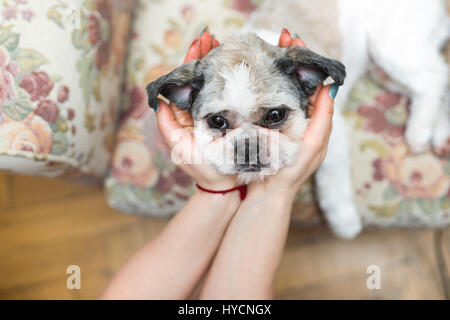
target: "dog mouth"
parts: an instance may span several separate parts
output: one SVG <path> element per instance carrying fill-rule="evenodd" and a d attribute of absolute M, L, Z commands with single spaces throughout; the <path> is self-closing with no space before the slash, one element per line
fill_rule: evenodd
<path fill-rule="evenodd" d="M 258 172 L 265 168 L 267 168 L 271 166 L 267 164 L 238 164 L 236 167 L 239 172 Z"/>

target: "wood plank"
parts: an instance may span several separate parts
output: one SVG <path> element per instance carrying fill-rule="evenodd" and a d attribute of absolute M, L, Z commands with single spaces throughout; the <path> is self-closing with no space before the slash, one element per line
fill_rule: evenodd
<path fill-rule="evenodd" d="M 0 250 L 16 250 L 21 246 L 33 245 L 35 243 L 44 241 L 53 243 L 56 241 L 106 232 L 126 223 L 131 223 L 135 220 L 145 218 L 138 218 L 134 216 L 121 213 L 109 207 L 106 202 L 101 190 L 85 194 L 59 198 L 55 200 L 43 202 L 28 206 L 22 206 L 9 210 L 9 212 L 0 212 Z"/>
<path fill-rule="evenodd" d="M 166 219 L 152 219 L 123 214 L 107 206 L 102 190 L 83 186 L 79 189 L 68 184 L 46 179 L 20 177 L 13 189 L 12 198 L 19 192 L 41 193 L 28 202 L 24 194 L 19 195 L 17 206 L 9 204 L 9 209 L 0 208 L 0 298 L 20 299 L 94 299 L 98 297 L 117 270 L 134 253 L 158 234 L 168 224 Z M 445 228 L 437 239 L 435 230 L 367 230 L 357 239 L 349 241 L 336 239 L 324 225 L 306 228 L 291 227 L 282 263 L 278 273 L 276 285 L 276 297 L 290 299 L 332 298 L 379 299 L 424 299 L 445 297 L 436 249 L 440 246 L 445 269 L 450 272 L 450 228 Z M 66 269 L 69 264 L 78 264 L 82 271 L 82 290 L 68 290 L 64 284 L 67 278 Z M 368 290 L 366 286 L 366 267 L 371 264 L 379 265 L 381 269 L 382 290 Z M 47 188 L 47 182 L 55 185 Z"/>
<path fill-rule="evenodd" d="M 135 253 L 143 246 L 147 243 L 142 236 L 139 224 L 142 222 L 141 221 L 128 225 L 109 233 L 104 236 L 105 250 L 106 259 L 105 261 L 108 271 L 111 276 Z M 152 234 L 153 238 L 156 234 Z"/>
<path fill-rule="evenodd" d="M 435 231 L 437 239 L 436 247 L 438 257 L 440 261 L 440 270 L 442 283 L 446 294 L 446 299 L 450 299 L 450 226 L 442 230 Z"/>
<path fill-rule="evenodd" d="M 411 279 L 420 276 L 417 266 L 408 259 L 404 259 L 383 266 L 381 274 L 382 276 L 381 290 L 369 290 L 366 285 L 367 275 L 363 272 L 352 272 L 337 276 L 336 278 L 330 278 L 311 283 L 303 286 L 286 288 L 277 292 L 276 298 L 279 299 L 374 299 L 419 299 L 442 298 L 440 295 L 427 296 L 424 292 L 423 287 L 419 281 L 411 281 Z"/>
<path fill-rule="evenodd" d="M 13 175 L 5 173 L 0 173 L 0 210 L 9 208 L 13 205 L 14 201 L 13 197 L 14 195 L 12 188 Z"/>
<path fill-rule="evenodd" d="M 164 218 L 147 218 L 149 219 L 144 219 L 139 221 L 140 233 L 143 242 L 146 243 L 150 242 L 154 237 L 162 231 L 169 221 L 168 219 Z"/>
<path fill-rule="evenodd" d="M 10 192 L 14 195 L 14 207 L 33 204 L 42 201 L 46 201 L 73 194 L 86 193 L 92 190 L 99 190 L 98 186 L 95 186 L 84 183 L 71 181 L 58 178 L 36 177 L 20 175 L 13 175 L 12 183 Z"/>
<path fill-rule="evenodd" d="M 111 279 L 112 275 L 104 270 L 94 270 L 84 274 L 82 288 L 79 290 L 72 290 L 73 296 L 74 294 L 74 299 L 99 299 L 99 298 Z"/>
<path fill-rule="evenodd" d="M 0 290 L 0 299 L 8 299 L 17 300 L 21 299 L 32 300 L 47 300 L 51 299 L 70 300 L 75 299 L 76 296 L 72 290 L 67 290 L 66 286 L 61 284 L 62 280 L 58 278 L 46 281 L 45 282 L 31 285 L 31 284 L 19 287 L 14 288 L 9 290 Z"/>
<path fill-rule="evenodd" d="M 418 298 L 425 299 L 443 299 L 444 295 L 433 247 L 433 232 L 429 230 L 372 230 L 365 232 L 354 240 L 346 240 L 338 239 L 330 234 L 322 235 L 313 235 L 311 241 L 289 241 L 278 274 L 276 285 L 276 297 L 309 298 L 378 298 L 389 299 L 393 298 L 412 299 Z M 382 290 L 367 290 L 366 285 L 367 274 L 366 270 L 369 265 L 377 265 L 381 268 Z M 289 237 L 295 237 L 294 233 Z"/>
<path fill-rule="evenodd" d="M 58 298 L 65 299 L 78 299 L 97 298 L 120 266 L 135 252 L 162 229 L 167 221 L 159 220 L 153 225 L 152 219 L 124 214 L 108 207 L 102 191 L 93 189 L 78 194 L 68 187 L 69 190 L 59 192 L 56 197 L 31 203 L 19 202 L 19 206 L 0 211 L 0 276 L 0 297 L 15 299 L 23 298 L 38 299 Z M 67 290 L 65 282 L 67 278 L 66 267 L 72 264 L 80 265 L 82 275 L 82 290 Z M 67 188 L 63 184 L 60 188 Z"/>
<path fill-rule="evenodd" d="M 78 237 L 73 239 L 55 243 L 42 243 L 25 247 L 21 247 L 20 254 L 0 253 L 0 261 L 8 263 L 0 263 L 0 274 L 4 275 L 0 280 L 0 297 L 20 297 L 36 299 L 45 299 L 49 297 L 38 294 L 42 287 L 47 288 L 49 283 L 56 293 L 52 298 L 59 298 L 59 294 L 63 291 L 72 291 L 73 296 L 68 297 L 66 293 L 62 296 L 66 298 L 91 299 L 97 299 L 117 270 L 141 247 L 146 243 L 140 232 L 140 227 L 138 221 L 133 224 L 127 224 L 105 234 Z M 81 272 L 82 286 L 81 290 L 69 290 L 65 288 L 65 282 L 68 276 L 66 272 L 67 267 L 73 264 L 80 266 Z M 56 286 L 56 280 L 59 280 L 59 287 Z"/>
<path fill-rule="evenodd" d="M 28 246 L 21 246 L 19 252 L 8 250 L 0 251 L 0 272 L 3 276 L 0 280 L 0 297 L 15 297 L 20 298 L 22 294 L 26 297 L 35 299 L 48 298 L 37 294 L 41 287 L 47 288 L 49 282 L 55 290 L 55 298 L 59 298 L 58 294 L 65 290 L 72 291 L 73 295 L 68 298 L 88 299 L 97 298 L 101 293 L 115 273 L 132 254 L 145 244 L 141 235 L 139 221 L 131 224 L 127 223 L 107 232 L 90 235 L 86 235 L 56 242 L 41 242 Z M 81 268 L 82 290 L 67 290 L 65 282 L 68 276 L 66 272 L 67 267 L 73 264 L 77 265 Z M 57 279 L 60 287 L 56 288 Z M 65 293 L 63 297 L 69 297 Z"/>
<path fill-rule="evenodd" d="M 106 270 L 106 263 L 107 259 L 103 237 L 98 235 L 97 237 L 82 237 L 53 242 L 39 243 L 24 247 L 23 246 L 15 252 L 11 250 L 6 251 L 4 250 L 0 251 L 0 275 L 0 292 L 18 287 L 23 287 L 29 285 L 34 285 L 55 279 L 60 279 L 61 286 L 66 287 L 65 281 L 69 275 L 65 273 L 69 265 L 78 265 L 81 269 L 82 277 L 86 274 L 95 270 Z"/>

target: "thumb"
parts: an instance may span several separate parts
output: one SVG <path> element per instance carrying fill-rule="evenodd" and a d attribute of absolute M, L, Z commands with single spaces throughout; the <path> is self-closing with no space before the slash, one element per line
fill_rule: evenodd
<path fill-rule="evenodd" d="M 189 131 L 185 129 L 179 124 L 173 111 L 165 102 L 158 98 L 159 108 L 156 113 L 157 121 L 159 130 L 169 146 L 171 148 L 181 140 L 190 139 L 190 135 Z"/>
<path fill-rule="evenodd" d="M 195 39 L 192 43 L 188 50 L 188 51 L 184 60 L 184 64 L 185 63 L 192 61 L 192 60 L 201 59 L 201 52 L 200 41 L 199 39 Z"/>
<path fill-rule="evenodd" d="M 281 47 L 288 47 L 290 44 L 292 40 L 292 38 L 290 32 L 285 28 L 283 28 L 280 35 L 279 40 L 278 46 Z"/>
<path fill-rule="evenodd" d="M 311 117 L 311 121 L 305 133 L 304 140 L 314 139 L 316 141 L 327 141 L 331 132 L 332 126 L 332 118 L 334 110 L 334 98 L 337 92 L 337 85 L 333 84 L 334 85 L 328 85 L 320 90 L 315 102 L 314 111 Z"/>

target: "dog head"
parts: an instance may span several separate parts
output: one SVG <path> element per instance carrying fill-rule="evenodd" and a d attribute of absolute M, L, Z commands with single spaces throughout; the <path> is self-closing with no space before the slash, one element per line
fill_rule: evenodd
<path fill-rule="evenodd" d="M 203 152 L 204 161 L 213 164 L 222 174 L 238 174 L 240 181 L 246 183 L 256 178 L 261 178 L 268 174 L 272 174 L 284 166 L 291 164 L 300 148 L 300 141 L 308 123 L 307 114 L 308 98 L 329 75 L 337 85 L 342 85 L 345 77 L 345 67 L 338 61 L 325 58 L 303 47 L 298 46 L 285 48 L 272 46 L 253 34 L 247 33 L 227 40 L 201 60 L 195 60 L 185 64 L 148 85 L 147 90 L 150 106 L 155 106 L 157 94 L 162 94 L 181 108 L 191 112 L 194 122 L 194 132 L 196 145 L 200 147 Z"/>

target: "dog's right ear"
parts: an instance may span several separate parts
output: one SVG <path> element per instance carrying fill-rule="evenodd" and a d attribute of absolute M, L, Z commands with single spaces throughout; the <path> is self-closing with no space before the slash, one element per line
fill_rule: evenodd
<path fill-rule="evenodd" d="M 301 90 L 310 96 L 316 91 L 317 86 L 325 80 L 329 76 L 334 80 L 335 84 L 342 86 L 346 76 L 345 67 L 342 63 L 336 60 L 326 58 L 304 47 L 298 46 L 292 46 L 285 49 L 279 49 L 284 51 L 284 56 L 275 60 L 275 65 L 284 73 L 288 75 L 295 80 Z"/>
<path fill-rule="evenodd" d="M 180 108 L 184 110 L 189 110 L 196 96 L 203 85 L 204 82 L 203 75 L 199 67 L 200 60 L 193 60 L 192 62 L 186 63 L 169 73 L 148 84 L 146 88 L 148 97 L 148 105 L 154 109 L 157 104 L 157 98 L 158 94 L 161 94 L 174 103 Z"/>

